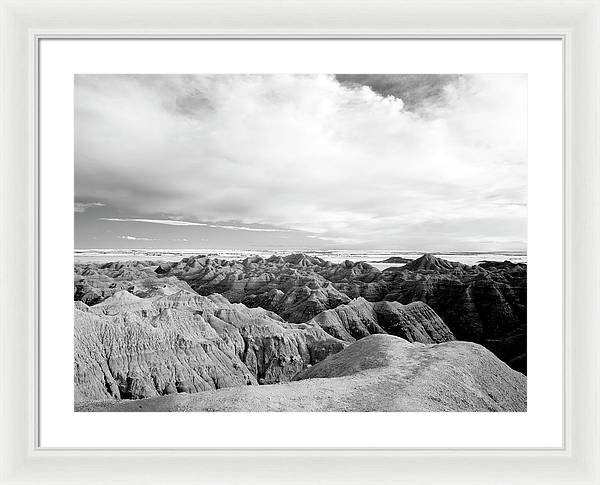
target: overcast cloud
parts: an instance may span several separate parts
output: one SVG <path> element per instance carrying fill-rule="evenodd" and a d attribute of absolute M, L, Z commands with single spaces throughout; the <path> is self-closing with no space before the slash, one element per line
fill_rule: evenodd
<path fill-rule="evenodd" d="M 77 75 L 75 85 L 75 181 L 76 243 L 79 247 L 120 247 L 124 242 L 145 240 L 157 247 L 168 247 L 153 231 L 162 222 L 164 228 L 175 232 L 169 241 L 184 237 L 192 247 L 272 245 L 447 250 L 525 249 L 526 241 L 527 192 L 526 79 L 524 75 L 425 76 L 419 76 L 251 75 L 179 76 Z M 107 224 L 115 224 L 115 231 L 106 231 Z"/>

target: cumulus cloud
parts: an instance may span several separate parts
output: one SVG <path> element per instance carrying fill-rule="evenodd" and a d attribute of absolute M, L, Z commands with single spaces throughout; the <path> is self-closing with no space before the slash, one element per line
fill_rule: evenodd
<path fill-rule="evenodd" d="M 373 247 L 422 247 L 437 241 L 437 248 L 454 249 L 463 241 L 508 240 L 524 245 L 526 230 L 526 76 L 525 75 L 468 75 L 449 78 L 418 100 L 419 90 L 409 92 L 411 111 L 402 100 L 402 86 L 385 91 L 379 85 L 339 79 L 332 75 L 115 76 L 88 75 L 76 76 L 75 192 L 79 200 L 105 200 L 121 214 L 137 215 L 133 220 L 157 221 L 156 214 L 166 215 L 170 225 L 205 225 L 243 231 L 294 230 L 320 236 L 323 241 L 352 240 L 352 244 Z"/>
<path fill-rule="evenodd" d="M 447 87 L 459 81 L 463 76 L 456 74 L 345 74 L 335 76 L 339 81 L 346 84 L 357 86 L 364 85 L 369 87 L 374 91 L 384 96 L 391 95 L 402 99 L 407 110 L 419 111 L 428 106 L 445 102 L 445 91 Z"/>

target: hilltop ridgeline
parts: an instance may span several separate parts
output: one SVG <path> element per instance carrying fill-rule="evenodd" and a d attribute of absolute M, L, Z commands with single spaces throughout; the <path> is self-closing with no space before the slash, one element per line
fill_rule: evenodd
<path fill-rule="evenodd" d="M 394 267 L 381 271 L 367 263 L 346 261 L 338 264 L 303 254 L 294 254 L 283 257 L 273 256 L 269 258 L 251 257 L 238 262 L 203 256 L 185 258 L 176 263 L 163 263 L 155 269 L 151 266 L 140 267 L 138 262 L 131 267 L 120 267 L 123 263 L 108 268 L 85 265 L 76 268 L 76 298 L 91 303 L 99 301 L 113 290 L 101 279 L 112 274 L 138 272 L 141 279 L 145 275 L 162 278 L 166 286 L 192 289 L 202 295 L 221 294 L 231 302 L 242 303 L 249 307 L 259 307 L 272 311 L 287 321 L 295 323 L 307 322 L 320 313 L 347 304 L 353 299 L 361 297 L 370 302 L 395 301 L 404 305 L 419 301 L 425 303 L 435 311 L 458 340 L 471 341 L 484 345 L 515 369 L 526 373 L 526 333 L 527 265 L 522 263 L 500 262 L 486 262 L 473 266 L 452 262 L 427 254 L 401 267 Z M 100 275 L 89 275 L 95 271 Z"/>
<path fill-rule="evenodd" d="M 395 302 L 373 304 L 361 298 L 322 313 L 307 322 L 298 324 L 286 322 L 275 313 L 259 308 L 249 308 L 239 303 L 232 304 L 221 295 L 200 296 L 192 290 L 178 289 L 165 286 L 161 278 L 152 279 L 142 275 L 144 279 L 128 281 L 129 290 L 147 296 L 140 297 L 126 290 L 119 290 L 101 302 L 89 306 L 82 301 L 75 301 L 75 382 L 76 402 L 83 402 L 116 399 L 141 399 L 183 392 L 192 393 L 229 387 L 287 382 L 300 371 L 315 364 L 360 338 L 378 333 L 389 333 L 400 336 L 412 342 L 431 343 L 455 339 L 441 320 L 425 303 L 415 303 L 405 306 Z M 128 286 L 123 279 L 117 279 L 113 287 Z"/>
<path fill-rule="evenodd" d="M 319 363 L 296 374 L 292 381 L 273 385 L 236 387 L 195 393 L 182 393 L 134 401 L 119 401 L 79 404 L 78 409 L 84 411 L 108 411 L 119 412 L 142 411 L 152 412 L 163 411 L 187 412 L 192 411 L 242 411 L 251 412 L 300 411 L 335 412 L 344 411 L 367 412 L 438 411 L 527 411 L 526 376 L 508 367 L 481 345 L 465 342 L 449 342 L 438 344 L 411 343 L 399 337 L 381 334 L 365 337 Z"/>
<path fill-rule="evenodd" d="M 89 410 L 90 403 L 136 398 L 158 403 L 167 410 L 175 409 L 182 393 L 206 395 L 216 410 L 221 408 L 210 399 L 229 395 L 225 388 L 235 388 L 241 397 L 222 406 L 242 410 L 266 395 L 279 410 L 297 409 L 287 398 L 297 392 L 318 393 L 324 384 L 313 373 L 349 348 L 363 349 L 362 342 L 388 334 L 421 350 L 401 356 L 421 356 L 417 360 L 384 366 L 394 377 L 413 362 L 438 362 L 450 373 L 438 375 L 437 366 L 411 389 L 428 386 L 429 401 L 371 402 L 373 410 L 428 408 L 455 409 L 442 395 L 446 385 L 434 385 L 432 379 L 441 379 L 448 385 L 463 377 L 479 382 L 493 399 L 481 401 L 475 388 L 456 387 L 467 409 L 508 410 L 525 407 L 523 380 L 489 352 L 475 351 L 492 375 L 473 374 L 471 352 L 481 347 L 463 342 L 449 344 L 470 334 L 514 367 L 524 366 L 526 265 L 507 262 L 467 266 L 426 255 L 402 267 L 381 271 L 366 263 L 345 262 L 336 264 L 302 254 L 283 257 L 249 258 L 237 262 L 203 256 L 185 258 L 178 263 L 132 262 L 75 265 L 75 390 L 78 409 Z M 282 402 L 277 401 L 280 391 L 251 391 L 256 389 L 286 386 Z M 313 411 L 316 404 L 298 398 L 300 408 Z M 493 406 L 497 393 L 517 393 Z M 356 363 L 376 358 L 354 352 Z M 188 406 L 199 409 L 208 402 L 199 398 Z M 333 386 L 331 396 L 343 397 L 346 392 Z M 448 345 L 442 353 L 436 345 Z"/>

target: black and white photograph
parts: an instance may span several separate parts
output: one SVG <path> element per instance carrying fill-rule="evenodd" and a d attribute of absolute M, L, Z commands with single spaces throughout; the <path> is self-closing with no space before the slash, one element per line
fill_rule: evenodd
<path fill-rule="evenodd" d="M 390 74 L 299 73 L 295 74 L 214 74 L 75 74 L 74 81 L 74 410 L 80 412 L 526 412 L 527 408 L 527 233 L 528 226 L 527 75 L 522 73 Z"/>

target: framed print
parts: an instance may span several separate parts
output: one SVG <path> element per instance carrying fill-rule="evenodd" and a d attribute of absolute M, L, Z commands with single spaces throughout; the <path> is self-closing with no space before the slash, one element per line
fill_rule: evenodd
<path fill-rule="evenodd" d="M 266 423 L 276 420 L 292 430 L 287 436 L 250 436 L 243 446 L 430 446 L 443 441 L 447 446 L 561 446 L 562 435 L 560 265 L 543 266 L 539 260 L 561 260 L 560 218 L 544 219 L 536 210 L 560 209 L 561 141 L 562 44 L 557 40 L 344 40 L 149 40 L 137 45 L 128 40 L 42 40 L 40 47 L 40 159 L 63 159 L 74 150 L 73 162 L 47 172 L 49 186 L 74 174 L 73 192 L 41 192 L 41 219 L 63 227 L 58 238 L 50 227 L 40 224 L 41 272 L 54 280 L 71 278 L 61 261 L 74 258 L 74 295 L 42 279 L 41 313 L 62 313 L 74 305 L 74 326 L 48 332 L 40 317 L 41 350 L 40 372 L 40 441 L 42 446 L 109 445 L 240 446 L 227 424 L 255 413 Z M 347 412 L 356 423 L 394 422 L 404 434 L 345 435 Z M 102 422 L 116 419 L 98 412 L 143 412 L 127 438 L 116 438 Z M 443 418 L 447 429 L 425 442 L 418 429 L 436 412 L 461 413 Z M 146 436 L 146 420 L 175 430 L 188 425 L 198 433 Z M 310 429 L 316 412 L 334 432 L 311 443 Z M 65 376 L 64 387 L 73 385 L 73 397 L 51 391 L 57 381 L 44 375 Z M 130 59 L 148 49 L 154 53 L 150 63 L 133 66 Z M 440 62 L 452 54 L 455 74 Z M 69 213 L 64 222 L 43 214 Z M 66 112 L 73 122 L 55 123 Z M 457 444 L 455 427 L 466 428 Z M 58 347 L 74 337 L 73 349 Z M 474 422 L 486 423 L 483 436 Z"/>
<path fill-rule="evenodd" d="M 135 482 L 208 482 L 373 482 L 598 483 L 598 403 L 596 306 L 598 214 L 594 209 L 597 196 L 598 66 L 592 61 L 598 46 L 600 5 L 593 1 L 567 5 L 542 2 L 428 4 L 390 1 L 368 7 L 330 1 L 311 4 L 310 12 L 293 3 L 245 2 L 235 6 L 236 16 L 223 16 L 232 5 L 200 2 L 59 4 L 51 1 L 2 3 L 3 121 L 2 139 L 4 240 L 2 370 L 7 398 L 3 404 L 3 482 Z"/>

